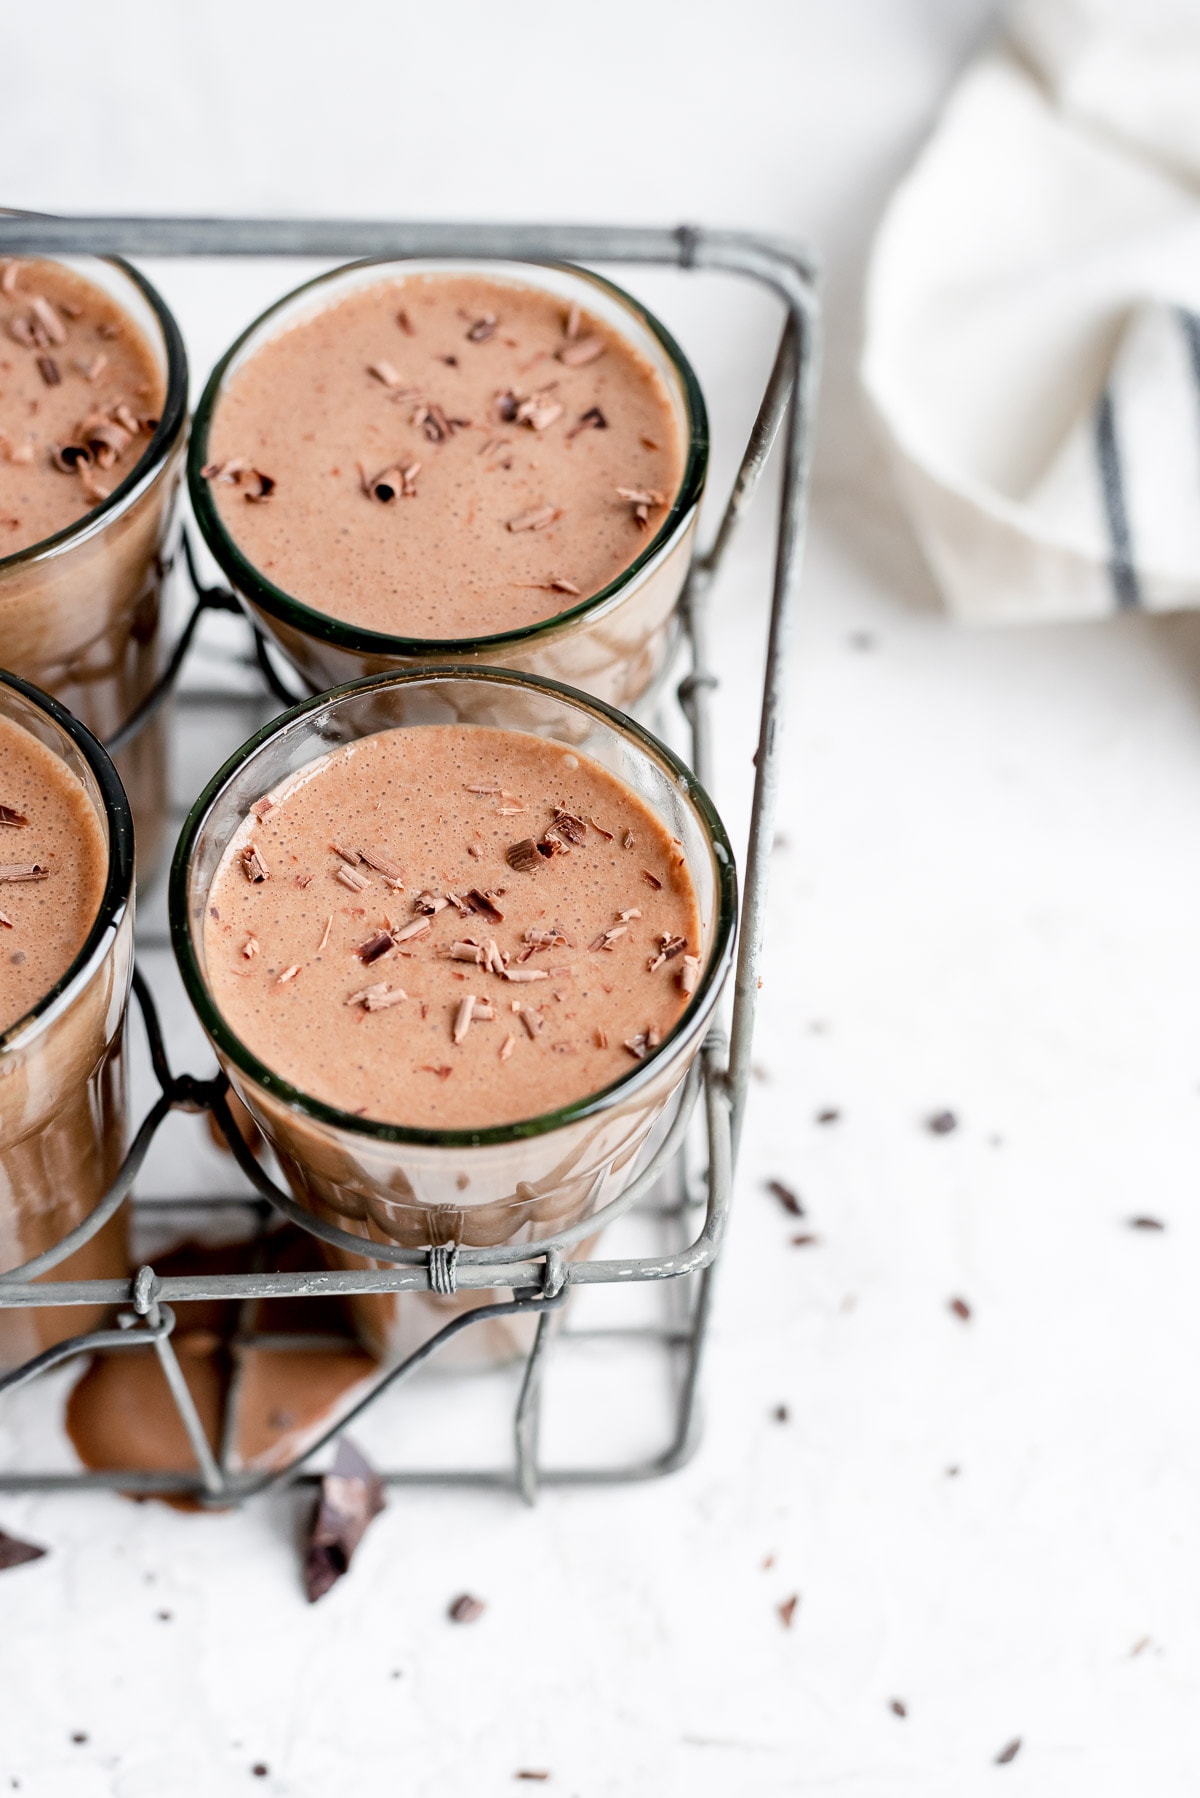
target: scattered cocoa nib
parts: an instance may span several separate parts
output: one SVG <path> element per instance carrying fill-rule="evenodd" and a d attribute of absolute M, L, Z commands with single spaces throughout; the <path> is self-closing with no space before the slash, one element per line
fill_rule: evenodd
<path fill-rule="evenodd" d="M 353 1555 L 372 1520 L 385 1506 L 384 1488 L 380 1479 L 361 1454 L 345 1437 L 339 1440 L 333 1469 L 323 1477 L 311 1523 L 304 1558 L 304 1581 L 309 1602 L 316 1602 L 348 1571 Z"/>
<path fill-rule="evenodd" d="M 777 1606 L 778 1614 L 785 1628 L 790 1629 L 793 1625 L 796 1611 L 800 1602 L 799 1595 L 792 1595 Z"/>
<path fill-rule="evenodd" d="M 995 1765 L 1009 1765 L 1016 1757 L 1022 1745 L 1022 1738 L 1016 1737 L 1009 1742 L 995 1757 Z"/>
<path fill-rule="evenodd" d="M 46 879 L 50 871 L 48 867 L 35 863 L 26 865 L 0 865 L 0 883 L 21 883 Z"/>
<path fill-rule="evenodd" d="M 470 908 L 487 918 L 489 922 L 496 923 L 504 922 L 504 914 L 495 904 L 491 894 L 481 892 L 477 889 L 471 889 L 465 896 Z"/>
<path fill-rule="evenodd" d="M 449 1618 L 456 1623 L 472 1623 L 484 1614 L 486 1607 L 483 1601 L 469 1594 L 462 1594 L 450 1606 L 448 1612 Z"/>
<path fill-rule="evenodd" d="M 678 975 L 678 984 L 685 995 L 690 998 L 695 992 L 699 983 L 700 969 L 700 962 L 698 956 L 684 955 L 683 964 Z"/>
<path fill-rule="evenodd" d="M 653 873 L 648 870 L 642 869 L 642 878 L 655 890 L 661 890 L 663 883 Z"/>
<path fill-rule="evenodd" d="M 606 345 L 600 337 L 593 335 L 572 340 L 561 346 L 557 353 L 558 359 L 564 365 L 572 368 L 584 366 L 596 360 L 604 354 Z"/>
<path fill-rule="evenodd" d="M 28 817 L 6 804 L 0 804 L 0 827 L 22 828 L 28 825 Z"/>
<path fill-rule="evenodd" d="M 803 1205 L 794 1191 L 784 1183 L 776 1179 L 772 1179 L 766 1182 L 766 1188 L 778 1201 L 787 1214 L 802 1218 L 805 1214 Z"/>
<path fill-rule="evenodd" d="M 41 1547 L 0 1531 L 0 1572 L 8 1570 L 44 1557 L 48 1551 Z"/>
<path fill-rule="evenodd" d="M 390 389 L 400 387 L 403 383 L 403 378 L 391 363 L 383 358 L 369 365 L 367 372 L 386 387 Z"/>
<path fill-rule="evenodd" d="M 397 944 L 413 940 L 426 934 L 430 931 L 431 927 L 427 916 L 419 916 L 392 933 L 394 940 Z"/>
<path fill-rule="evenodd" d="M 465 994 L 459 1003 L 453 1025 L 452 1035 L 455 1046 L 461 1046 L 468 1033 L 477 1002 L 474 994 Z"/>
<path fill-rule="evenodd" d="M 960 1297 L 954 1297 L 948 1303 L 949 1310 L 962 1322 L 970 1321 L 972 1314 L 971 1308 L 967 1302 Z"/>
<path fill-rule="evenodd" d="M 242 851 L 241 858 L 244 872 L 250 883 L 259 884 L 268 879 L 268 869 L 256 844 L 250 844 Z"/>
<path fill-rule="evenodd" d="M 368 878 L 347 865 L 343 864 L 335 871 L 335 878 L 350 891 L 361 892 L 366 890 L 372 885 Z"/>
<path fill-rule="evenodd" d="M 472 323 L 466 333 L 467 340 L 477 344 L 489 341 L 495 334 L 497 323 L 496 315 L 486 314 Z"/>
<path fill-rule="evenodd" d="M 381 930 L 356 950 L 359 959 L 366 965 L 372 964 L 395 948 L 397 939 L 387 930 Z"/>
<path fill-rule="evenodd" d="M 687 947 L 687 939 L 682 936 L 675 936 L 668 934 L 660 934 L 659 939 L 660 948 L 647 964 L 649 972 L 655 972 L 659 967 L 683 953 Z"/>
<path fill-rule="evenodd" d="M 413 899 L 413 907 L 416 912 L 428 915 L 434 915 L 447 907 L 450 902 L 442 896 L 424 890 Z"/>
<path fill-rule="evenodd" d="M 562 516 L 562 510 L 548 504 L 524 512 L 507 522 L 507 529 L 513 533 L 546 528 Z"/>
<path fill-rule="evenodd" d="M 48 355 L 40 355 L 37 360 L 37 366 L 42 377 L 44 384 L 51 387 L 61 384 L 62 376 L 58 365 L 54 358 Z"/>
<path fill-rule="evenodd" d="M 608 422 L 604 414 L 598 406 L 594 406 L 581 414 L 577 422 L 567 433 L 568 439 L 572 439 L 580 433 L 589 429 L 603 430 L 608 428 Z"/>
<path fill-rule="evenodd" d="M 539 865 L 540 858 L 536 841 L 532 838 L 526 838 L 510 845 L 506 852 L 506 861 L 516 872 L 529 871 Z"/>

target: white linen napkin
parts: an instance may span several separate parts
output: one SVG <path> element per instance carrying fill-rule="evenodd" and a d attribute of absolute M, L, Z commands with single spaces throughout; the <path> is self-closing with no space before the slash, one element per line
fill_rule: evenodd
<path fill-rule="evenodd" d="M 868 283 L 863 383 L 892 446 L 912 519 L 947 603 L 958 616 L 979 621 L 1093 617 L 1131 606 L 1155 610 L 1200 605 L 1200 0 L 1023 0 L 1010 15 L 1006 39 L 967 72 L 915 166 L 892 199 L 876 241 Z"/>

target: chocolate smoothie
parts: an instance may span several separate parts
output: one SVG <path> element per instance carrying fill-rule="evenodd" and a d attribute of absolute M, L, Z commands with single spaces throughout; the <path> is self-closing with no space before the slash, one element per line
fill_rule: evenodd
<path fill-rule="evenodd" d="M 54 262 L 8 262 L 0 265 L 0 309 L 5 337 L 0 342 L 0 556 L 7 556 L 57 534 L 97 506 L 134 467 L 158 425 L 165 393 L 164 378 L 144 334 L 108 294 L 70 269 Z"/>
<path fill-rule="evenodd" d="M 108 852 L 99 823 L 83 788 L 51 750 L 10 719 L 0 716 L 0 1033 L 9 1029 L 62 977 L 80 951 L 97 914 L 107 875 Z"/>
<path fill-rule="evenodd" d="M 0 1268 L 11 1269 L 55 1246 L 92 1212 L 115 1178 L 125 1149 L 126 1103 L 122 1040 L 132 955 L 132 873 L 127 810 L 120 819 L 85 778 L 86 760 L 44 714 L 8 683 L 0 680 Z M 60 1338 L 84 1332 L 102 1320 L 102 1307 L 0 1310 L 0 1367 L 19 1363 Z M 119 1212 L 97 1235 L 47 1274 L 50 1279 L 122 1278 L 127 1271 L 124 1214 Z M 74 967 L 77 972 L 50 1009 L 33 1018 L 30 1013 Z M 76 965 L 90 938 L 95 945 L 87 968 Z M 108 933 L 93 940 L 93 930 L 104 921 Z"/>
<path fill-rule="evenodd" d="M 0 262 L 0 663 L 62 699 L 103 741 L 127 721 L 156 679 L 163 661 L 161 603 L 186 417 L 186 362 L 175 325 L 153 291 L 121 266 L 95 262 L 96 280 L 55 261 Z M 151 869 L 161 841 L 166 807 L 166 741 L 161 713 L 116 757 L 137 821 L 139 861 L 144 873 Z"/>
<path fill-rule="evenodd" d="M 607 586 L 638 556 L 676 496 L 683 473 L 683 448 L 672 404 L 658 372 L 606 323 L 549 293 L 470 275 L 438 275 L 383 282 L 353 293 L 269 340 L 237 369 L 213 416 L 205 473 L 224 524 L 246 558 L 278 587 L 322 613 L 380 632 L 415 638 L 474 638 L 521 629 L 569 609 Z"/>
<path fill-rule="evenodd" d="M 699 908 L 680 848 L 631 789 L 590 758 L 523 732 L 457 724 L 382 731 L 332 752 L 258 805 L 231 841 L 210 890 L 204 938 L 207 977 L 216 1005 L 231 1029 L 262 1062 L 301 1091 L 357 1116 L 430 1129 L 478 1130 L 552 1112 L 605 1088 L 654 1051 L 682 1014 L 698 978 Z"/>

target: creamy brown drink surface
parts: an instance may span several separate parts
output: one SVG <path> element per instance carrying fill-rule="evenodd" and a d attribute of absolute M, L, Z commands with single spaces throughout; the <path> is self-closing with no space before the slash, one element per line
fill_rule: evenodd
<path fill-rule="evenodd" d="M 237 1036 L 266 1066 L 311 1096 L 358 1116 L 424 1128 L 482 1129 L 550 1112 L 608 1086 L 651 1052 L 679 1019 L 698 980 L 700 918 L 681 848 L 630 788 L 588 757 L 534 735 L 479 726 L 432 725 L 382 731 L 328 754 L 256 805 L 230 843 L 210 889 L 204 928 L 205 973 L 217 1008 Z"/>
<path fill-rule="evenodd" d="M 8 556 L 56 534 L 91 511 L 126 477 L 148 446 L 164 400 L 163 380 L 148 342 L 125 310 L 94 283 L 56 262 L 0 262 L 0 557 Z"/>
<path fill-rule="evenodd" d="M 357 291 L 267 342 L 233 375 L 215 410 L 205 468 L 222 521 L 247 559 L 277 587 L 321 612 L 387 634 L 428 638 L 472 638 L 523 628 L 569 609 L 609 584 L 636 558 L 661 523 L 681 484 L 684 446 L 659 373 L 605 323 L 545 292 L 470 276 L 429 275 L 385 282 Z"/>
<path fill-rule="evenodd" d="M 80 951 L 97 916 L 106 881 L 108 857 L 101 827 L 81 783 L 48 748 L 11 720 L 0 716 L 0 1031 L 14 1024 L 62 977 Z"/>

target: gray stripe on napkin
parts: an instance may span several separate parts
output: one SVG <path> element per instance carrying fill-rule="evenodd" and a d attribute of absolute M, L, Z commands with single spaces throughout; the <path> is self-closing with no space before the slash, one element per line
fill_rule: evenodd
<path fill-rule="evenodd" d="M 1111 394 L 1106 388 L 1097 405 L 1095 420 L 1095 445 L 1110 542 L 1110 575 L 1118 609 L 1137 609 L 1141 604 L 1141 594 L 1133 556 L 1133 551 L 1120 457 L 1116 436 L 1114 409 Z"/>

